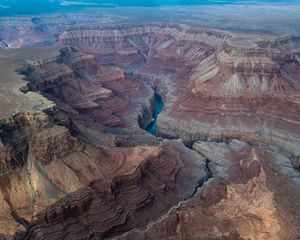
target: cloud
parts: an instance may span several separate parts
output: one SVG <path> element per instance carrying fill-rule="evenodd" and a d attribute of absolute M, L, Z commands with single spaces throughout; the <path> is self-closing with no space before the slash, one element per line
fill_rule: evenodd
<path fill-rule="evenodd" d="M 96 6 L 100 5 L 99 3 L 87 2 L 83 2 L 67 1 L 64 0 L 60 2 L 60 5 L 63 6 L 68 6 L 81 5 L 92 6 Z"/>
<path fill-rule="evenodd" d="M 10 6 L 0 4 L 0 9 L 5 9 L 10 8 Z"/>

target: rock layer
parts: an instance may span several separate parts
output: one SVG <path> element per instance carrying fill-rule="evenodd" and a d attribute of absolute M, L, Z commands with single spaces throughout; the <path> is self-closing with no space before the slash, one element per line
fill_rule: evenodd
<path fill-rule="evenodd" d="M 1 219 L 5 224 L 1 227 L 0 232 L 13 236 L 18 231 L 16 238 L 24 239 L 62 239 L 74 239 L 74 229 L 79 229 L 75 236 L 102 238 L 119 234 L 136 227 L 143 226 L 149 221 L 156 218 L 177 202 L 192 195 L 199 183 L 207 179 L 205 159 L 184 146 L 181 142 L 171 141 L 155 146 L 140 146 L 137 140 L 126 139 L 131 135 L 138 133 L 144 142 L 149 141 L 157 145 L 158 141 L 143 132 L 139 127 L 147 122 L 152 112 L 152 100 L 155 93 L 149 85 L 125 74 L 120 68 L 97 66 L 94 56 L 83 54 L 72 48 L 64 48 L 54 58 L 34 62 L 19 69 L 18 72 L 27 77 L 28 85 L 21 88 L 23 92 L 37 91 L 58 105 L 36 112 L 22 112 L 8 118 L 3 118 L 1 125 L 1 175 L 0 179 L 1 193 Z M 111 133 L 115 126 L 128 132 Z M 126 148 L 115 145 L 132 146 Z M 86 229 L 86 224 L 91 226 Z"/>
<path fill-rule="evenodd" d="M 59 38 L 60 43 L 68 46 L 61 49 L 56 56 L 43 60 L 27 62 L 18 72 L 23 75 L 28 84 L 20 89 L 25 95 L 34 93 L 53 104 L 31 112 L 23 110 L 12 116 L 0 119 L 0 157 L 1 219 L 0 233 L 16 239 L 102 239 L 107 238 L 128 239 L 297 239 L 300 234 L 299 193 L 299 118 L 298 114 L 299 40 L 295 37 L 254 43 L 248 48 L 233 45 L 231 34 L 214 30 L 193 28 L 184 25 L 165 23 L 152 23 L 139 25 L 91 26 L 77 26 L 68 28 Z M 150 135 L 143 130 L 151 120 L 152 113 L 155 107 L 155 94 L 161 95 L 164 102 L 164 110 L 158 117 L 158 133 L 160 137 L 179 138 L 183 140 L 163 140 Z"/>
<path fill-rule="evenodd" d="M 59 35 L 71 26 L 75 25 L 101 23 L 106 23 L 113 22 L 118 19 L 123 18 L 121 17 L 111 15 L 93 14 L 85 14 L 73 13 L 71 14 L 64 14 L 42 15 L 38 16 L 10 17 L 0 17 L 0 48 L 17 48 L 37 46 L 43 46 L 53 44 L 57 42 Z"/>
<path fill-rule="evenodd" d="M 299 78 L 300 74 L 299 55 L 299 41 L 297 37 L 292 37 L 285 39 L 279 39 L 273 42 L 261 42 L 253 43 L 250 48 L 237 46 L 232 43 L 230 34 L 211 30 L 192 28 L 175 24 L 147 24 L 142 26 L 138 25 L 130 25 L 106 27 L 74 27 L 62 34 L 60 38 L 61 43 L 74 46 L 87 53 L 93 52 L 99 63 L 117 65 L 150 83 L 162 94 L 165 104 L 165 111 L 158 117 L 158 132 L 160 136 L 181 137 L 186 143 L 201 139 L 214 139 L 237 138 L 242 140 L 259 142 L 268 145 L 276 145 L 298 157 L 299 153 L 299 121 L 297 112 L 299 107 Z"/>
<path fill-rule="evenodd" d="M 115 239 L 254 239 L 266 240 L 271 239 L 297 239 L 299 235 L 299 201 L 297 200 L 299 192 L 299 179 L 298 175 L 289 164 L 289 160 L 276 152 L 266 151 L 258 147 L 251 147 L 246 143 L 234 140 L 230 143 L 197 142 L 193 145 L 194 149 L 202 154 L 210 160 L 209 164 L 214 174 L 215 178 L 208 182 L 203 190 L 192 199 L 174 207 L 163 217 L 152 223 L 142 230 L 133 230 Z M 282 167 L 284 162 L 287 167 Z M 282 196 L 290 196 L 285 198 Z"/>
<path fill-rule="evenodd" d="M 28 229 L 25 235 L 18 236 L 22 239 L 38 239 L 42 237 L 48 239 L 62 239 L 62 234 L 65 239 L 93 238 L 100 239 L 113 236 L 129 230 L 135 227 L 142 227 L 148 222 L 165 212 L 170 207 L 186 197 L 193 192 L 196 184 L 206 178 L 206 174 L 204 169 L 205 163 L 203 158 L 191 151 L 186 150 L 182 144 L 174 142 L 167 142 L 160 147 L 140 147 L 135 149 L 136 152 L 132 156 L 128 155 L 122 163 L 122 168 L 110 170 L 113 166 L 107 166 L 107 163 L 103 162 L 104 171 L 108 176 L 104 179 L 91 182 L 88 186 L 81 189 L 70 195 L 66 198 L 58 202 L 50 208 L 38 215 L 38 220 L 32 222 L 32 226 Z M 137 152 L 146 157 L 140 162 L 131 160 Z M 182 153 L 185 158 L 181 158 Z M 130 169 L 130 165 L 135 167 Z M 127 173 L 125 169 L 129 169 Z"/>

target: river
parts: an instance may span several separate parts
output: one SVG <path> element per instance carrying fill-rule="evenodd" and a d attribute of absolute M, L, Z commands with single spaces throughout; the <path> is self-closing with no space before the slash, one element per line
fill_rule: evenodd
<path fill-rule="evenodd" d="M 155 101 L 156 105 L 155 106 L 155 110 L 152 116 L 153 119 L 152 120 L 147 127 L 146 130 L 147 131 L 153 135 L 155 135 L 156 137 L 157 131 L 157 118 L 159 114 L 163 111 L 163 102 L 161 96 L 157 94 L 155 94 Z"/>

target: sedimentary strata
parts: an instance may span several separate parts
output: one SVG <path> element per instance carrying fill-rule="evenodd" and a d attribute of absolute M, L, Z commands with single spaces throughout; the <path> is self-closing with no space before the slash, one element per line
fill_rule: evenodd
<path fill-rule="evenodd" d="M 72 45 L 85 52 L 93 52 L 99 63 L 117 65 L 150 83 L 162 94 L 165 104 L 165 110 L 158 118 L 158 133 L 162 136 L 183 138 L 185 142 L 190 142 L 200 139 L 215 139 L 236 138 L 247 141 L 253 141 L 269 145 L 276 145 L 298 157 L 299 153 L 299 78 L 300 74 L 299 55 L 299 41 L 297 37 L 292 37 L 270 41 L 253 43 L 250 47 L 242 47 L 232 44 L 230 34 L 212 30 L 192 28 L 176 24 L 149 24 L 145 25 L 131 25 L 107 27 L 73 27 L 61 35 L 60 42 L 67 45 Z"/>
<path fill-rule="evenodd" d="M 182 202 L 170 210 L 167 214 L 156 221 L 149 224 L 145 229 L 133 230 L 116 238 L 117 239 L 279 239 L 297 239 L 299 235 L 299 203 L 298 199 L 299 177 L 289 163 L 288 159 L 278 153 L 267 151 L 259 147 L 250 146 L 244 142 L 234 140 L 229 143 L 197 142 L 193 145 L 194 149 L 210 160 L 209 164 L 215 177 L 205 184 L 205 188 L 189 201 Z"/>
<path fill-rule="evenodd" d="M 51 45 L 57 42 L 58 36 L 66 30 L 70 26 L 75 25 L 101 23 L 110 23 L 123 18 L 119 16 L 98 14 L 73 13 L 71 14 L 62 14 L 44 15 L 17 17 L 0 17 L 0 49 L 4 48 L 16 48 L 38 46 L 42 46 Z"/>
<path fill-rule="evenodd" d="M 2 114 L 0 125 L 0 184 L 1 190 L 0 233 L 8 238 L 25 239 L 102 239 L 106 238 L 127 239 L 297 239 L 300 234 L 299 196 L 300 192 L 299 170 L 299 77 L 300 73 L 299 56 L 299 38 L 291 37 L 270 41 L 253 42 L 248 48 L 235 45 L 232 34 L 215 30 L 188 27 L 184 25 L 164 23 L 102 26 L 72 26 L 59 36 L 59 44 L 67 45 L 49 57 L 38 60 L 24 60 L 18 70 L 24 79 L 23 84 L 19 84 L 18 99 L 29 99 L 34 107 L 27 108 L 23 105 L 9 106 L 9 111 L 16 114 Z M 163 112 L 157 116 L 158 138 L 144 131 L 151 120 L 155 105 L 155 94 L 160 94 L 164 103 Z M 17 94 L 8 94 L 0 88 L 4 103 L 10 101 Z M 162 138 L 180 138 L 183 140 L 164 140 Z"/>

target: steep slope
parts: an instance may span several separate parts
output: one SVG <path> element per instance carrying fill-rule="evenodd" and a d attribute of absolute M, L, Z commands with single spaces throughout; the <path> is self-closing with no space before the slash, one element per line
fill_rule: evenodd
<path fill-rule="evenodd" d="M 20 89 L 24 92 L 35 91 L 47 97 L 57 104 L 31 112 L 21 111 L 14 115 L 1 118 L 0 131 L 1 166 L 0 179 L 1 225 L 0 232 L 10 238 L 31 239 L 74 239 L 74 228 L 84 237 L 117 235 L 138 226 L 143 226 L 149 221 L 158 217 L 176 203 L 190 196 L 201 182 L 207 179 L 207 172 L 204 158 L 187 148 L 179 141 L 169 141 L 159 144 L 157 140 L 143 132 L 138 126 L 151 117 L 153 90 L 145 83 L 136 82 L 131 77 L 127 78 L 121 69 L 97 66 L 94 56 L 82 54 L 72 48 L 62 48 L 56 56 L 46 60 L 33 62 L 22 67 L 18 71 L 26 76 L 28 84 Z M 129 129 L 127 134 L 106 132 L 114 125 L 120 128 Z M 140 140 L 128 140 L 127 137 L 140 131 Z M 151 142 L 157 146 L 139 145 L 138 141 Z M 130 146 L 132 147 L 117 147 L 116 145 Z"/>
<path fill-rule="evenodd" d="M 180 137 L 187 143 L 200 139 L 214 139 L 237 138 L 242 140 L 259 142 L 268 145 L 275 145 L 291 153 L 296 157 L 300 154 L 299 141 L 299 82 L 300 71 L 299 56 L 299 41 L 297 37 L 292 37 L 271 42 L 254 42 L 248 47 L 241 47 L 241 43 L 235 44 L 230 34 L 212 30 L 192 28 L 183 25 L 163 23 L 159 24 L 131 25 L 96 27 L 77 27 L 71 28 L 60 36 L 60 43 L 74 46 L 85 52 L 93 52 L 99 63 L 117 65 L 150 83 L 163 97 L 165 104 L 165 111 L 158 117 L 158 132 L 159 136 Z"/>
<path fill-rule="evenodd" d="M 103 26 L 81 26 L 71 27 L 60 36 L 60 43 L 68 46 L 60 49 L 56 55 L 44 60 L 28 61 L 18 71 L 28 83 L 19 85 L 24 94 L 18 93 L 24 100 L 28 94 L 36 94 L 42 102 L 39 106 L 37 98 L 29 98 L 36 108 L 28 108 L 20 104 L 17 114 L 1 115 L 0 134 L 0 183 L 1 191 L 0 234 L 17 239 L 213 239 L 279 239 L 297 239 L 300 235 L 299 196 L 300 192 L 299 153 L 299 52 L 299 38 L 293 37 L 269 41 L 253 42 L 248 48 L 235 45 L 231 34 L 220 31 L 188 27 L 184 25 L 165 23 L 150 24 Z M 159 138 L 143 131 L 150 122 L 155 107 L 155 93 L 162 97 L 164 107 L 157 120 Z M 5 95 L 4 101 L 11 100 L 16 95 Z M 164 140 L 160 137 L 183 139 L 175 140 Z"/>
<path fill-rule="evenodd" d="M 297 239 L 299 235 L 299 181 L 299 176 L 289 164 L 289 160 L 278 153 L 264 150 L 259 147 L 250 146 L 246 143 L 235 140 L 229 143 L 197 142 L 192 147 L 210 160 L 209 164 L 215 174 L 215 178 L 208 182 L 203 190 L 192 199 L 184 202 L 172 208 L 165 216 L 150 224 L 143 230 L 133 230 L 114 239 L 240 239 L 258 239 L 263 240 L 272 239 L 276 240 L 283 239 Z"/>

